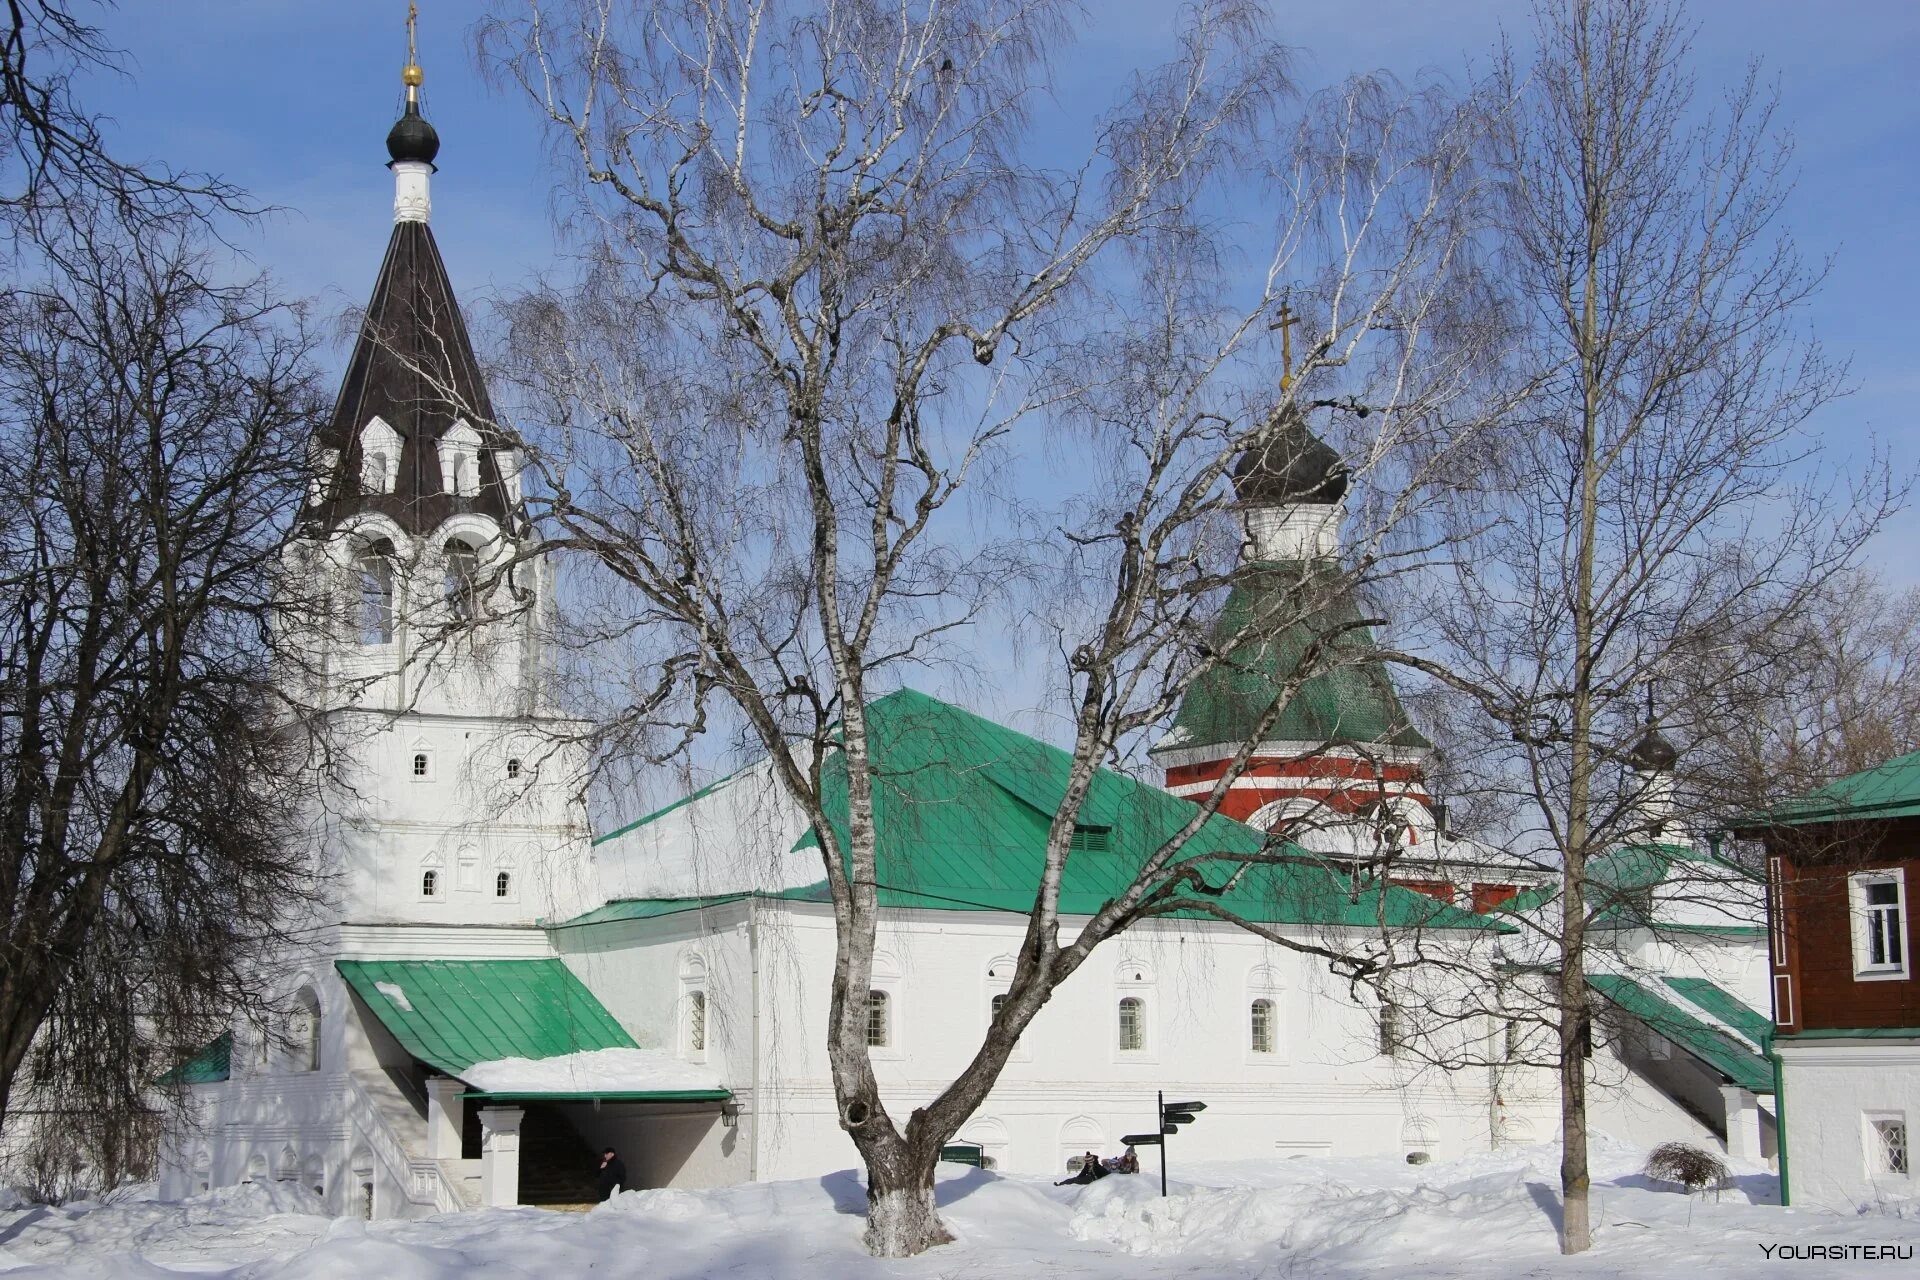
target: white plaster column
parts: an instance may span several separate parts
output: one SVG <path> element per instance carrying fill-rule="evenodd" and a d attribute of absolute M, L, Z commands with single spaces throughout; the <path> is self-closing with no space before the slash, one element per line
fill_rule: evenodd
<path fill-rule="evenodd" d="M 518 1108 L 487 1107 L 478 1111 L 482 1131 L 482 1200 L 487 1207 L 509 1207 L 518 1204 L 520 1149 L 520 1131 L 525 1110 Z"/>
<path fill-rule="evenodd" d="M 428 222 L 430 215 L 430 196 L 429 179 L 435 168 L 430 162 L 415 160 L 393 161 L 389 166 L 395 177 L 396 187 L 394 209 L 394 222 Z"/>
<path fill-rule="evenodd" d="M 1736 1085 L 1722 1085 L 1721 1090 L 1723 1099 L 1727 1138 L 1727 1153 L 1733 1158 L 1757 1163 L 1763 1160 L 1761 1138 L 1761 1113 L 1754 1093 Z"/>
<path fill-rule="evenodd" d="M 465 1104 L 460 1095 L 466 1090 L 465 1082 L 449 1077 L 432 1077 L 425 1082 L 428 1098 L 427 1131 L 427 1156 L 431 1159 L 456 1159 L 461 1157 Z"/>

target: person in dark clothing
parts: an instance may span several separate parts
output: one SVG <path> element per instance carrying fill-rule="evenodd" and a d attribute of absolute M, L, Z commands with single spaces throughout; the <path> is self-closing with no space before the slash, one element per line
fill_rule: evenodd
<path fill-rule="evenodd" d="M 608 1200 L 615 1191 L 626 1187 L 627 1174 L 623 1161 L 619 1158 L 614 1148 L 608 1147 L 603 1152 L 597 1172 L 597 1184 L 600 1201 Z"/>
<path fill-rule="evenodd" d="M 1108 1175 L 1108 1171 L 1099 1157 L 1090 1151 L 1083 1154 L 1079 1170 L 1074 1175 L 1055 1184 L 1056 1186 L 1089 1184 Z"/>

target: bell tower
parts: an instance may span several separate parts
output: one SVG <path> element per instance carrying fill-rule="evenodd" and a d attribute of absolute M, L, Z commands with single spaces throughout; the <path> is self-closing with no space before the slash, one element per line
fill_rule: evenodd
<path fill-rule="evenodd" d="M 300 679 L 329 726 L 332 750 L 349 761 L 349 777 L 327 808 L 324 867 L 336 882 L 342 922 L 523 923 L 567 909 L 586 889 L 586 819 L 579 795 L 580 758 L 551 709 L 541 642 L 554 620 L 553 583 L 524 510 L 519 450 L 498 419 L 430 225 L 430 186 L 442 142 L 424 113 L 410 13 L 404 109 L 385 140 L 394 184 L 393 227 L 333 409 L 311 440 L 312 477 L 287 555 L 289 577 L 327 598 L 326 621 L 304 643 Z"/>

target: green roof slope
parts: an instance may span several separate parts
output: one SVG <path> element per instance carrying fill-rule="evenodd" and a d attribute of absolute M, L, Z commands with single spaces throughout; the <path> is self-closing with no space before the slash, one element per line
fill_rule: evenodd
<path fill-rule="evenodd" d="M 1382 663 L 1363 656 L 1375 646 L 1370 628 L 1350 626 L 1362 617 L 1350 595 L 1342 593 L 1310 617 L 1293 620 L 1268 638 L 1243 639 L 1264 613 L 1286 618 L 1287 607 L 1272 602 L 1323 588 L 1340 570 L 1330 560 L 1259 565 L 1231 590 L 1211 634 L 1215 641 L 1227 646 L 1241 639 L 1231 656 L 1196 681 L 1181 703 L 1171 734 L 1153 750 L 1160 752 L 1217 744 L 1241 745 L 1253 738 L 1260 715 L 1270 706 L 1317 638 L 1340 632 L 1327 642 L 1327 661 L 1337 664 L 1301 684 L 1264 740 L 1309 743 L 1353 743 L 1416 750 L 1432 745 L 1412 724 Z"/>
<path fill-rule="evenodd" d="M 1690 1002 L 1752 1042 L 1764 1052 L 1770 1044 L 1773 1032 L 1773 1023 L 1769 1017 L 1711 981 L 1700 977 L 1670 977 L 1665 978 L 1666 983 Z"/>
<path fill-rule="evenodd" d="M 1587 981 L 1589 986 L 1731 1082 L 1757 1094 L 1771 1094 L 1774 1090 L 1773 1070 L 1766 1060 L 1752 1049 L 1632 979 L 1621 975 L 1590 975 Z"/>
<path fill-rule="evenodd" d="M 160 1077 L 158 1083 L 165 1085 L 218 1083 L 230 1079 L 233 1034 L 229 1031 L 222 1033 L 185 1061 L 172 1068 Z"/>
<path fill-rule="evenodd" d="M 1029 911 L 1040 883 L 1050 822 L 1064 796 L 1071 763 L 1068 753 L 925 694 L 905 689 L 873 701 L 868 709 L 870 747 L 877 771 L 875 801 L 880 899 L 886 906 Z M 1250 868 L 1224 896 L 1208 899 L 1245 918 L 1265 923 L 1377 926 L 1383 916 L 1389 924 L 1510 931 L 1511 926 L 1447 906 L 1423 894 L 1393 886 L 1366 886 L 1356 899 L 1345 872 L 1317 862 Z M 1093 914 L 1130 884 L 1140 867 L 1194 816 L 1194 803 L 1103 767 L 1094 777 L 1079 818 L 1087 846 L 1069 853 L 1059 906 L 1067 914 Z M 1270 847 L 1263 832 L 1214 814 L 1185 847 L 1184 857 L 1207 851 L 1253 853 Z M 846 831 L 845 758 L 837 755 L 824 766 L 827 805 L 836 829 Z M 1222 862 L 1206 873 L 1211 885 L 1227 883 L 1236 865 Z M 783 896 L 819 896 L 816 887 Z"/>
<path fill-rule="evenodd" d="M 1893 758 L 1872 768 L 1841 777 L 1802 797 L 1782 803 L 1767 813 L 1741 822 L 1742 827 L 1784 826 L 1858 819 L 1880 819 L 1920 815 L 1920 751 Z"/>
<path fill-rule="evenodd" d="M 602 1049 L 638 1047 L 625 1030 L 560 960 L 547 959 L 484 961 L 337 961 L 337 969 L 379 1020 L 414 1057 L 450 1075 L 459 1076 L 476 1063 L 515 1057 L 537 1059 Z"/>

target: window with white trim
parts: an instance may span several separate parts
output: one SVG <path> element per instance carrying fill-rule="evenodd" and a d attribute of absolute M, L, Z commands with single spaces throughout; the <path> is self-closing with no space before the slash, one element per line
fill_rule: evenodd
<path fill-rule="evenodd" d="M 1275 1021 L 1275 1002 L 1265 997 L 1252 1000 L 1249 1010 L 1250 1045 L 1252 1052 L 1259 1054 L 1273 1054 L 1276 1050 Z"/>
<path fill-rule="evenodd" d="M 1124 1053 L 1144 1052 L 1146 1045 L 1145 1002 L 1141 996 L 1125 996 L 1118 1001 L 1117 1012 L 1118 1049 Z"/>
<path fill-rule="evenodd" d="M 435 868 L 428 868 L 422 871 L 421 882 L 421 896 L 430 898 L 437 895 L 439 888 L 439 870 Z"/>
<path fill-rule="evenodd" d="M 444 592 L 450 614 L 458 622 L 472 621 L 478 611 L 479 558 L 476 549 L 466 542 L 458 538 L 448 540 L 443 546 L 444 566 Z"/>
<path fill-rule="evenodd" d="M 1849 877 L 1855 974 L 1857 979 L 1906 978 L 1910 972 L 1907 952 L 1904 871 L 1894 870 L 1855 873 Z"/>
<path fill-rule="evenodd" d="M 495 897 L 503 899 L 510 897 L 511 893 L 511 873 L 506 870 L 501 870 L 496 873 L 495 884 Z"/>
<path fill-rule="evenodd" d="M 1909 1177 L 1912 1169 L 1906 1115 L 1886 1113 L 1864 1117 L 1869 1175 Z"/>
<path fill-rule="evenodd" d="M 872 990 L 868 997 L 866 1034 L 869 1047 L 889 1047 L 892 1040 L 890 994 L 880 990 Z"/>

